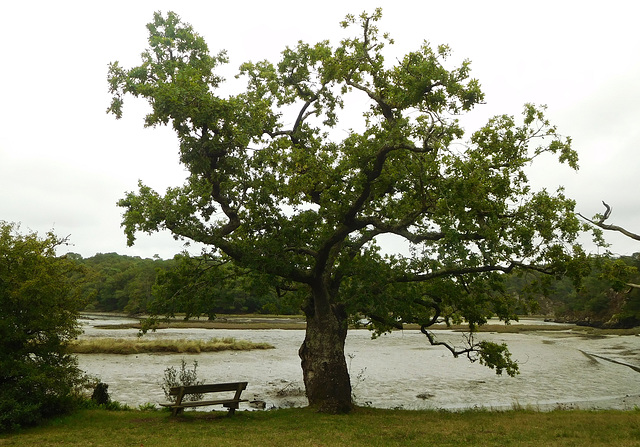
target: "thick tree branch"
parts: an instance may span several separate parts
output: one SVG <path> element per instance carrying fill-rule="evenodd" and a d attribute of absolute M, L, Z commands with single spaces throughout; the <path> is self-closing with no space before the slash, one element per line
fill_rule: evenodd
<path fill-rule="evenodd" d="M 318 256 L 318 252 L 309 248 L 303 247 L 285 247 L 284 250 L 286 252 L 292 252 L 300 254 L 305 254 L 315 258 L 316 257 Z"/>
<path fill-rule="evenodd" d="M 391 106 L 384 101 L 380 96 L 375 94 L 373 91 L 362 85 L 354 82 L 350 79 L 345 79 L 345 83 L 350 86 L 365 93 L 374 101 L 378 104 L 382 113 L 386 120 L 390 122 L 394 122 L 395 120 Z"/>
<path fill-rule="evenodd" d="M 422 274 L 411 274 L 400 277 L 395 280 L 398 282 L 414 282 L 425 281 L 437 278 L 482 273 L 497 272 L 510 273 L 514 268 L 518 267 L 537 271 L 541 273 L 549 274 L 553 272 L 542 267 L 531 265 L 527 265 L 513 260 L 509 265 L 505 266 L 497 265 L 485 265 L 473 267 L 453 267 Z"/>
<path fill-rule="evenodd" d="M 340 244 L 353 232 L 366 227 L 367 223 L 356 219 L 357 213 L 361 211 L 371 196 L 373 183 L 382 173 L 383 167 L 389 153 L 395 149 L 394 147 L 385 147 L 378 151 L 373 167 L 366 174 L 367 178 L 361 192 L 345 213 L 342 224 L 337 227 L 333 234 L 325 243 L 319 251 L 317 269 L 323 270 L 330 258 L 330 254 L 337 244 Z"/>
<path fill-rule="evenodd" d="M 300 129 L 300 127 L 304 121 L 313 113 L 309 112 L 306 112 L 309 107 L 319 98 L 318 94 L 314 94 L 312 97 L 307 100 L 301 109 L 292 130 L 290 134 L 292 140 L 294 144 L 298 144 L 298 140 L 295 136 L 296 132 Z"/>

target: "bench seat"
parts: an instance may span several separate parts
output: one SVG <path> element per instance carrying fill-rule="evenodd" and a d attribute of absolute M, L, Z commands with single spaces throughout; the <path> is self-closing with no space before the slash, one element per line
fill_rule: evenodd
<path fill-rule="evenodd" d="M 182 402 L 178 405 L 175 403 L 160 403 L 161 406 L 170 407 L 194 407 L 203 406 L 220 405 L 227 406 L 231 404 L 237 404 L 241 402 L 247 402 L 247 399 L 219 399 L 221 400 L 199 401 L 190 401 Z"/>
<path fill-rule="evenodd" d="M 206 384 L 172 387 L 169 391 L 169 396 L 176 396 L 176 402 L 159 403 L 162 406 L 172 408 L 172 414 L 176 415 L 182 412 L 186 408 L 202 406 L 221 405 L 229 409 L 228 414 L 233 414 L 238 407 L 239 409 L 239 403 L 249 401 L 246 399 L 241 399 L 241 392 L 246 389 L 248 382 L 232 382 L 230 383 Z M 209 400 L 188 401 L 184 399 L 185 395 L 198 394 L 217 393 L 219 392 L 235 392 L 234 398 L 228 398 Z"/>

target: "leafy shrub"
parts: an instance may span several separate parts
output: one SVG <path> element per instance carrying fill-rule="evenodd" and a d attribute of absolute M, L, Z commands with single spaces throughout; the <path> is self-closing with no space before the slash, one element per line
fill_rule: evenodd
<path fill-rule="evenodd" d="M 75 287 L 80 274 L 78 265 L 65 257 L 56 257 L 55 249 L 66 242 L 49 232 L 43 240 L 34 233 L 20 235 L 16 225 L 0 221 L 0 431 L 11 430 L 24 426 L 37 424 L 46 418 L 73 410 L 78 400 L 74 389 L 83 377 L 77 365 L 76 358 L 68 353 L 67 344 L 79 334 L 77 317 L 84 304 Z"/>
<path fill-rule="evenodd" d="M 98 381 L 95 385 L 94 391 L 93 392 L 91 398 L 94 401 L 99 405 L 107 404 L 111 401 L 110 396 L 108 392 L 108 385 L 102 382 Z"/>
<path fill-rule="evenodd" d="M 193 365 L 193 369 L 188 369 L 184 360 L 182 358 L 179 372 L 175 367 L 166 368 L 164 372 L 163 390 L 166 398 L 171 402 L 176 401 L 176 396 L 169 395 L 171 387 L 198 385 L 205 383 L 197 380 L 197 368 L 198 362 L 194 360 Z M 193 394 L 186 396 L 186 400 L 194 401 L 201 400 L 204 396 L 201 394 Z"/>

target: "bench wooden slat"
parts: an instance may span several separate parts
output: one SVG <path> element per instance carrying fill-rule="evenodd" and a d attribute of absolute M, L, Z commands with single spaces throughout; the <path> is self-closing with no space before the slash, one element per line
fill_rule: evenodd
<path fill-rule="evenodd" d="M 228 409 L 230 416 L 239 407 L 239 403 L 248 401 L 249 400 L 240 398 L 242 391 L 246 389 L 248 382 L 233 382 L 229 383 L 207 384 L 173 387 L 169 390 L 169 395 L 176 396 L 176 402 L 160 403 L 161 406 L 170 407 L 174 416 L 182 412 L 184 408 L 191 407 L 215 405 L 222 405 Z M 233 398 L 211 400 L 189 401 L 184 401 L 185 396 L 191 394 L 202 394 L 218 392 L 224 392 L 233 390 L 235 394 Z"/>
<path fill-rule="evenodd" d="M 185 401 L 178 405 L 174 403 L 161 403 L 160 405 L 168 407 L 195 407 L 200 406 L 221 405 L 236 404 L 242 402 L 247 402 L 247 399 L 241 399 L 237 400 L 233 399 L 219 399 L 221 400 L 201 401 Z"/>
<path fill-rule="evenodd" d="M 249 382 L 233 382 L 231 383 L 205 384 L 187 386 L 181 387 L 183 386 L 174 387 L 170 388 L 170 395 L 178 395 L 183 387 L 186 394 L 203 394 L 211 392 L 217 392 L 230 391 L 245 390 Z"/>

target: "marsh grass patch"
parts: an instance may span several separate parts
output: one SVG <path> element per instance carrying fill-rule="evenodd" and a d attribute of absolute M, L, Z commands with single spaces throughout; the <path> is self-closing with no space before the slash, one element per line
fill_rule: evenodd
<path fill-rule="evenodd" d="M 204 352 L 235 351 L 244 351 L 258 349 L 271 349 L 275 347 L 267 343 L 257 343 L 245 340 L 239 340 L 228 338 L 213 338 L 209 340 L 189 340 L 185 339 L 167 340 L 149 340 L 137 338 L 91 338 L 74 340 L 69 346 L 70 352 L 78 354 L 117 354 L 121 355 L 145 353 L 186 353 L 195 354 Z"/>

